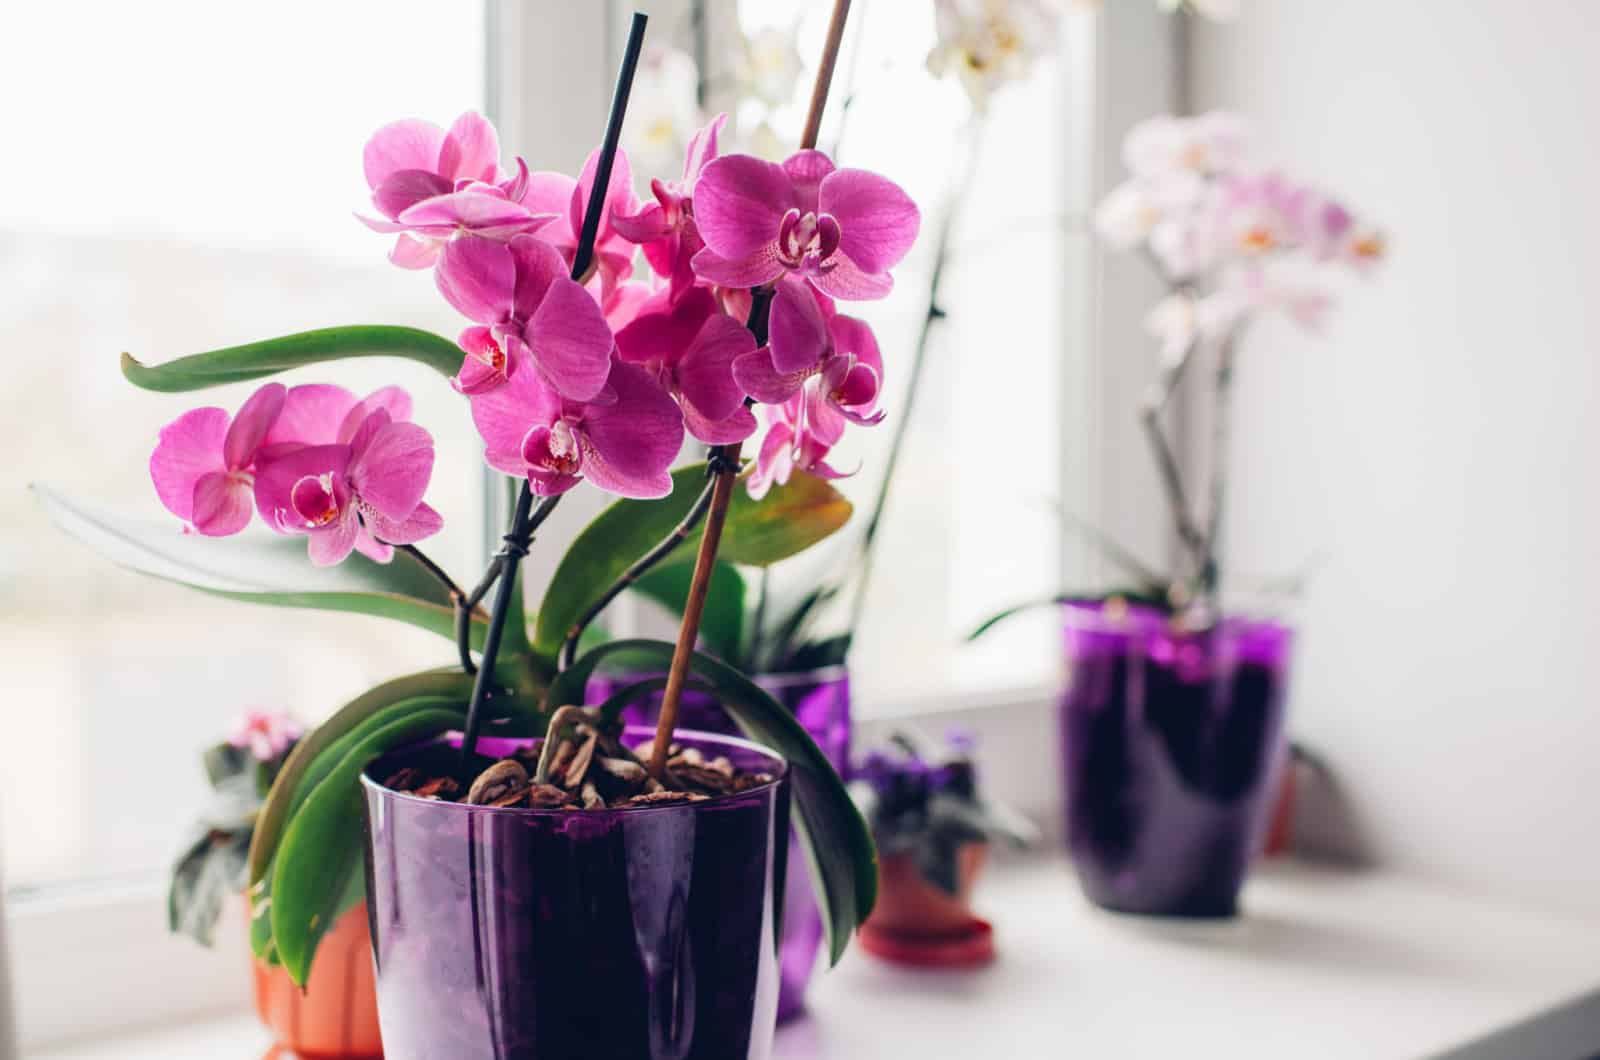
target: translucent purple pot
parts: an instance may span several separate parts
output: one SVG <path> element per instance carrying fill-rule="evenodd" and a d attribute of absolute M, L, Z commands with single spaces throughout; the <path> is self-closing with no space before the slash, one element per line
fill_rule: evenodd
<path fill-rule="evenodd" d="M 837 666 L 808 672 L 758 675 L 753 680 L 790 709 L 842 776 L 848 777 L 851 736 L 850 686 L 847 667 Z M 782 918 L 781 975 L 778 1021 L 783 1023 L 803 1012 L 805 996 L 823 937 L 823 922 L 797 838 L 791 842 Z M 737 728 L 710 694 L 687 689 L 680 702 L 680 723 L 687 728 L 736 734 Z M 641 676 L 598 675 L 589 683 L 587 699 L 597 703 Z M 660 707 L 660 692 L 645 697 L 625 711 L 626 721 L 653 726 Z"/>
<path fill-rule="evenodd" d="M 754 744 L 720 735 L 679 731 L 679 741 L 780 779 L 752 791 L 696 803 L 582 812 L 479 807 L 428 800 L 383 788 L 378 781 L 406 765 L 457 754 L 459 744 L 437 743 L 382 758 L 363 777 L 368 823 L 367 882 L 381 1027 L 387 1060 L 764 1060 L 769 1056 L 778 998 L 776 891 L 788 849 L 788 785 L 780 758 Z M 520 742 L 483 740 L 479 750 L 499 757 Z M 629 743 L 647 739 L 650 731 L 628 730 Z"/>
<path fill-rule="evenodd" d="M 1069 676 L 1061 713 L 1068 846 L 1086 895 L 1098 905 L 1117 911 L 1186 917 L 1233 916 L 1248 868 L 1270 816 L 1277 778 L 1287 752 L 1283 721 L 1291 633 L 1283 625 L 1229 618 L 1210 631 L 1177 634 L 1153 608 L 1120 608 L 1115 615 L 1098 605 L 1070 605 L 1065 613 Z"/>

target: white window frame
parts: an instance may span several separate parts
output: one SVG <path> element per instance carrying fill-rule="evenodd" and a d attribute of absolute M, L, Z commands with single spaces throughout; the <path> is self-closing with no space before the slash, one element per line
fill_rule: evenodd
<path fill-rule="evenodd" d="M 8 941 L 21 1046 L 27 1052 L 68 1039 L 103 1037 L 134 1027 L 159 1026 L 248 1007 L 250 983 L 241 903 L 219 929 L 217 949 L 207 951 L 165 932 L 165 880 L 145 880 L 13 897 L 0 938 L 0 1060 L 5 1056 L 4 961 Z M 1120 538 L 1148 544 L 1160 505 L 1133 414 L 1147 378 L 1148 344 L 1137 323 L 1159 292 L 1141 271 L 1110 266 L 1087 235 L 1070 241 L 1064 274 L 1065 364 L 1061 392 L 1062 496 L 1085 498 L 1083 513 Z M 603 126 L 625 14 L 625 1 L 577 4 L 562 0 L 487 0 L 487 106 L 509 151 L 523 154 L 535 168 L 577 169 Z M 1096 199 L 1120 177 L 1117 144 L 1134 120 L 1181 105 L 1182 21 L 1161 16 L 1150 3 L 1108 3 L 1072 15 L 1061 48 L 1073 76 L 1064 80 L 1062 107 L 1074 130 L 1064 165 L 1066 206 L 1077 216 L 1088 216 Z M 1036 685 L 973 699 L 970 693 L 877 704 L 859 729 L 862 742 L 878 739 L 895 725 L 924 721 L 931 727 L 960 722 L 978 732 L 985 759 L 1005 766 L 987 771 L 993 793 L 1054 828 L 1060 819 L 1053 685 Z M 528 560 L 530 579 L 547 578 L 560 554 L 559 535 L 576 532 L 605 502 L 595 491 L 580 491 L 568 501 Z M 1102 561 L 1074 539 L 1062 540 L 1060 559 L 1064 576 L 1095 577 Z M 496 549 L 506 510 L 498 476 L 486 477 L 489 517 L 484 552 Z M 645 0 L 643 8 L 671 25 L 688 0 Z M 1168 556 L 1174 543 L 1156 539 L 1150 554 Z"/>

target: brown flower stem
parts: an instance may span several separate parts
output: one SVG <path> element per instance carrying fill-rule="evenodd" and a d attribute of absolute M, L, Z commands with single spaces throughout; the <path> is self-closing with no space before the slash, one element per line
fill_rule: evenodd
<path fill-rule="evenodd" d="M 712 494 L 664 693 L 648 770 L 658 780 L 664 775 L 667 752 L 676 727 L 680 701 L 698 633 L 721 536 L 740 463 L 742 442 L 714 448 L 707 467 L 713 473 Z M 801 150 L 815 147 L 850 7 L 850 0 L 835 0 L 800 145 Z M 765 344 L 770 292 L 757 291 L 753 299 L 749 325 L 759 344 Z"/>
<path fill-rule="evenodd" d="M 501 549 L 484 580 L 489 585 L 498 577 L 498 585 L 463 731 L 463 763 L 471 760 L 483 719 L 484 704 L 491 696 L 498 652 L 515 593 L 518 565 L 531 544 L 533 533 L 555 508 L 562 495 L 545 498 L 534 512 L 530 482 L 523 480 L 510 527 Z M 577 280 L 589 271 L 619 142 L 648 19 L 644 14 L 635 11 L 614 91 L 608 121 L 570 274 Z"/>
<path fill-rule="evenodd" d="M 392 545 L 396 550 L 406 553 L 414 559 L 433 577 L 444 587 L 454 605 L 458 606 L 466 599 L 466 595 L 443 568 L 413 544 Z"/>

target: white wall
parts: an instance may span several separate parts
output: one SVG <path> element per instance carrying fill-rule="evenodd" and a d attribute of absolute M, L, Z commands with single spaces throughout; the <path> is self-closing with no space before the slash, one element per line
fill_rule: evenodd
<path fill-rule="evenodd" d="M 1278 331 L 1257 335 L 1246 356 L 1233 470 L 1239 478 L 1229 545 L 1235 568 L 1277 573 L 1326 552 L 1306 602 L 1294 704 L 1296 733 L 1328 754 L 1343 778 L 1377 858 L 1540 901 L 1600 908 L 1600 735 L 1595 690 L 1600 681 L 1600 557 L 1594 528 L 1600 512 L 1600 417 L 1594 416 L 1600 335 L 1600 60 L 1600 13 L 1587 0 L 1247 0 L 1241 23 L 1196 32 L 1194 104 L 1242 109 L 1287 162 L 1316 175 L 1391 227 L 1393 259 L 1372 288 L 1358 291 L 1322 341 Z"/>

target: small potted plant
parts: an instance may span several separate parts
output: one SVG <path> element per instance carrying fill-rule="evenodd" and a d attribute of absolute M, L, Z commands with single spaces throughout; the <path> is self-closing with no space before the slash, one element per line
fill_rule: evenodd
<path fill-rule="evenodd" d="M 244 716 L 226 741 L 206 750 L 202 761 L 214 795 L 196 821 L 192 838 L 174 865 L 168 898 L 169 929 L 211 946 L 216 926 L 227 903 L 244 897 L 248 881 L 248 849 L 269 788 L 304 730 L 288 714 L 254 710 Z M 301 1056 L 361 1060 L 382 1058 L 365 904 L 360 904 L 342 916 L 322 942 L 319 959 L 302 991 L 281 967 L 252 958 L 256 1011 L 279 1045 Z"/>
<path fill-rule="evenodd" d="M 732 666 L 694 651 L 718 559 L 765 566 L 836 531 L 850 511 L 828 484 L 827 456 L 854 412 L 876 402 L 877 372 L 788 320 L 807 305 L 882 297 L 918 230 L 918 208 L 887 178 L 837 166 L 814 147 L 849 5 L 837 0 L 800 149 L 782 163 L 715 152 L 714 126 L 698 139 L 691 179 L 638 203 L 618 143 L 646 19 L 635 15 L 603 143 L 577 178 L 502 164 L 493 127 L 472 113 L 447 128 L 409 120 L 380 129 L 363 152 L 378 231 L 394 235 L 393 262 L 432 271 L 439 293 L 471 323 L 457 342 L 405 327 L 328 328 L 147 366 L 124 356 L 124 375 L 150 390 L 193 390 L 349 356 L 409 356 L 441 371 L 468 405 L 489 466 L 511 477 L 518 493 L 503 547 L 469 591 L 419 547 L 444 521 L 424 499 L 433 470 L 433 442 L 395 386 L 361 398 L 335 386 L 262 383 L 237 411 L 197 408 L 165 428 L 150 465 L 158 495 L 191 533 L 154 534 L 43 489 L 39 494 L 58 523 L 135 568 L 235 599 L 379 615 L 441 633 L 455 648 L 456 664 L 388 681 L 346 705 L 301 740 L 272 783 L 248 856 L 254 951 L 303 985 L 335 924 L 366 900 L 385 1052 L 393 1060 L 451 1057 L 766 1057 L 777 1007 L 777 901 L 786 866 L 791 805 L 835 961 L 875 900 L 872 838 L 831 763 L 790 711 Z M 562 653 L 569 631 L 653 568 L 688 566 L 688 591 L 676 644 L 637 639 Z M 519 563 L 563 497 L 586 482 L 621 498 L 576 540 L 530 617 Z M 750 740 L 678 730 L 679 705 L 687 688 L 709 689 Z M 593 702 L 585 690 L 601 666 L 666 672 Z M 664 683 L 662 710 L 653 729 L 624 727 L 623 709 Z M 647 353 L 622 351 L 617 334 L 652 318 L 664 335 Z M 671 472 L 686 432 L 712 445 L 707 461 Z M 768 431 L 751 469 L 740 458 L 765 403 Z M 278 539 L 231 541 L 257 514 Z M 637 243 L 657 278 L 633 279 Z"/>
<path fill-rule="evenodd" d="M 994 957 L 993 927 L 970 911 L 971 893 L 987 860 L 991 841 L 1002 840 L 1022 847 L 1033 841 L 1033 826 L 1012 812 L 980 797 L 971 736 L 961 732 L 951 732 L 940 754 L 925 753 L 920 742 L 906 733 L 896 733 L 889 748 L 873 750 L 858 767 L 852 790 L 870 824 L 880 855 L 879 899 L 861 934 L 863 946 L 883 959 L 915 965 L 954 966 L 986 963 Z"/>
<path fill-rule="evenodd" d="M 1162 482 L 1180 558 L 1176 570 L 1160 574 L 1104 537 L 1094 535 L 1127 579 L 1110 592 L 1066 592 L 1000 613 L 973 633 L 1037 603 L 1064 607 L 1069 678 L 1060 712 L 1068 844 L 1084 890 L 1093 902 L 1117 911 L 1190 917 L 1231 916 L 1269 819 L 1287 755 L 1284 714 L 1293 633 L 1286 623 L 1242 608 L 1243 586 L 1225 584 L 1222 546 L 1230 417 L 1236 367 L 1245 335 L 1257 321 L 1278 316 L 1312 330 L 1327 317 L 1340 279 L 1369 272 L 1384 255 L 1384 238 L 1337 199 L 1261 160 L 1242 121 L 1231 114 L 1214 113 L 1191 118 L 1156 117 L 1133 128 L 1123 147 L 1130 178 L 1107 195 L 1096 216 L 1100 236 L 1116 249 L 1136 250 L 1159 271 L 1169 290 L 1147 319 L 1162 356 L 1159 382 L 1140 412 Z M 1184 476 L 1162 419 L 1184 376 L 1206 371 L 1199 410 L 1214 431 L 1205 508 Z"/>

